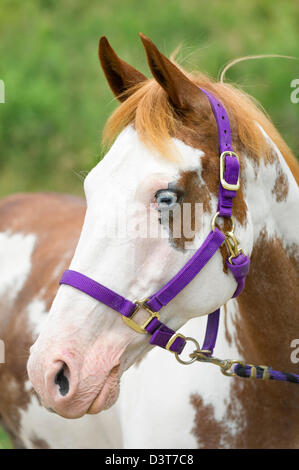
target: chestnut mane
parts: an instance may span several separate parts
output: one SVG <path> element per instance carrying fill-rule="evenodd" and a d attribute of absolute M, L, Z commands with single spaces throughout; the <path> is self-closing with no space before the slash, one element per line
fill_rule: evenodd
<path fill-rule="evenodd" d="M 103 145 L 110 145 L 126 126 L 133 124 L 141 139 L 146 145 L 157 150 L 163 156 L 170 159 L 174 158 L 171 135 L 175 135 L 176 130 L 181 123 L 170 102 L 166 93 L 156 80 L 151 79 L 142 82 L 131 88 L 128 96 L 109 118 L 105 126 L 103 134 Z M 258 158 L 269 158 L 269 146 L 267 142 L 261 135 L 259 124 L 273 141 L 284 157 L 298 184 L 299 184 L 299 165 L 291 151 L 271 121 L 254 98 L 230 84 L 218 82 L 200 73 L 191 74 L 179 67 L 184 74 L 197 85 L 213 93 L 223 103 L 229 114 L 234 117 L 237 126 L 239 138 L 244 146 Z"/>

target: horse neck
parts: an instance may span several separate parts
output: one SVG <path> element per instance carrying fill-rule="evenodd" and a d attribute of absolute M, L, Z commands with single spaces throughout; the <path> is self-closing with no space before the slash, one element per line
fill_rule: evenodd
<path fill-rule="evenodd" d="M 296 336 L 295 326 L 299 321 L 298 268 L 298 261 L 299 221 L 296 215 L 299 204 L 299 193 L 297 184 L 285 160 L 273 143 L 269 142 L 273 152 L 273 162 L 266 164 L 262 159 L 257 167 L 249 160 L 245 171 L 246 197 L 247 206 L 252 219 L 253 227 L 253 247 L 251 257 L 251 265 L 244 292 L 238 299 L 240 317 L 237 327 L 237 336 L 239 349 L 244 358 L 252 362 L 270 365 L 274 368 L 291 372 L 295 370 L 290 360 L 291 351 L 290 346 L 291 342 Z"/>

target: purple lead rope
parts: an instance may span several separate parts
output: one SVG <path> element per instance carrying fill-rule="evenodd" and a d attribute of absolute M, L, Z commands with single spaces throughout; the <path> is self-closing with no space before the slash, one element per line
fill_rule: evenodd
<path fill-rule="evenodd" d="M 238 376 L 244 378 L 251 378 L 267 380 L 281 381 L 295 383 L 299 383 L 299 374 L 287 373 L 274 370 L 270 367 L 266 367 L 262 366 L 237 363 L 234 367 L 234 373 Z"/>

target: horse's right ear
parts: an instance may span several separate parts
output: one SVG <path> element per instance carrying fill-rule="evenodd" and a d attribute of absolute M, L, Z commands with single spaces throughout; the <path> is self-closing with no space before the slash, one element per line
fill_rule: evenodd
<path fill-rule="evenodd" d="M 102 36 L 99 42 L 99 56 L 100 62 L 109 85 L 114 94 L 119 101 L 125 101 L 130 94 L 130 88 L 139 83 L 148 79 L 145 76 L 134 68 L 118 57 L 110 45 L 106 37 Z"/>

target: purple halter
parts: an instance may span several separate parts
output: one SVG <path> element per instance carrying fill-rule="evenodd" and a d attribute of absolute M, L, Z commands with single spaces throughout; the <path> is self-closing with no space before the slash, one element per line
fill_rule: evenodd
<path fill-rule="evenodd" d="M 183 350 L 188 340 L 195 341 L 191 338 L 187 338 L 171 329 L 160 321 L 159 311 L 183 290 L 196 276 L 209 261 L 225 240 L 231 256 L 225 261 L 237 283 L 237 287 L 233 297 L 237 296 L 242 292 L 249 269 L 250 263 L 249 257 L 245 255 L 239 247 L 238 242 L 232 230 L 224 234 L 214 225 L 218 216 L 232 219 L 232 210 L 233 200 L 240 185 L 239 180 L 239 160 L 237 155 L 233 152 L 229 119 L 226 111 L 221 102 L 208 91 L 201 89 L 209 101 L 217 123 L 220 159 L 220 179 L 217 212 L 213 218 L 211 231 L 201 246 L 179 272 L 160 289 L 145 300 L 133 302 L 127 299 L 92 279 L 78 272 L 71 270 L 66 270 L 62 276 L 60 283 L 69 285 L 85 293 L 120 313 L 125 323 L 139 333 L 147 333 L 151 335 L 150 344 L 159 346 L 175 353 L 177 358 Z M 209 314 L 204 342 L 201 350 L 208 357 L 212 355 L 216 340 L 218 331 L 220 308 Z M 141 325 L 137 324 L 133 319 L 135 315 L 143 307 L 149 314 L 149 318 Z"/>

